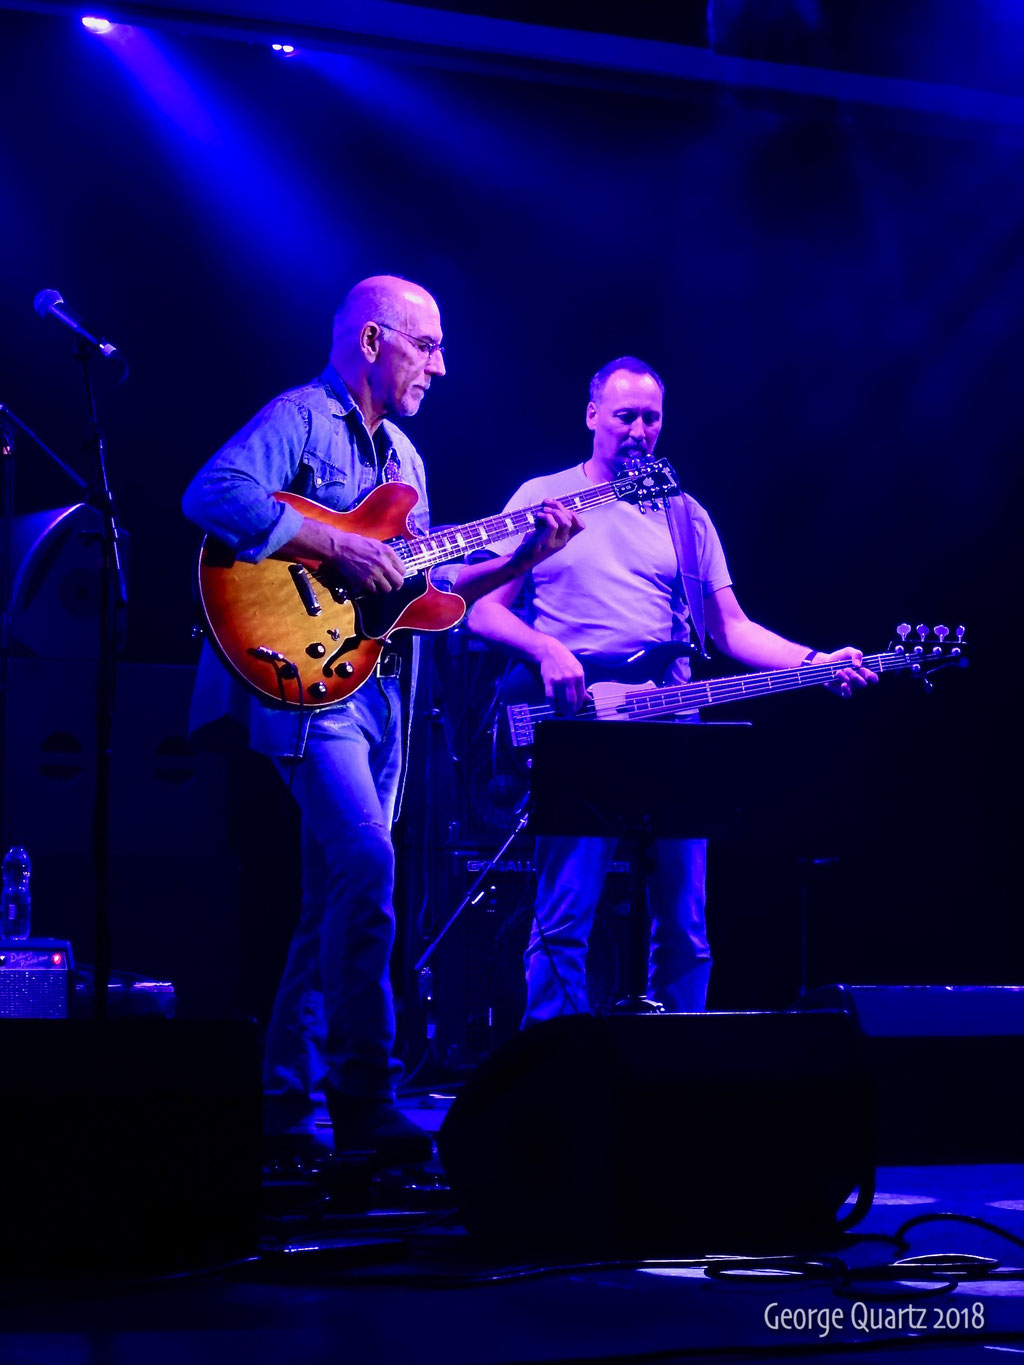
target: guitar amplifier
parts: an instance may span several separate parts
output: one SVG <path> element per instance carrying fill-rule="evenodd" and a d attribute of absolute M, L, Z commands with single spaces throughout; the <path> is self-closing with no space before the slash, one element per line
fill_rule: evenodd
<path fill-rule="evenodd" d="M 474 896 L 442 942 L 434 958 L 432 984 L 434 1006 L 433 1041 L 435 1055 L 446 1070 L 457 1073 L 475 1068 L 495 1047 L 518 1034 L 525 1006 L 525 979 L 523 958 L 532 922 L 536 882 L 531 844 L 522 854 L 510 853 L 491 867 Z M 588 989 L 592 1006 L 598 1010 L 624 992 L 629 936 L 629 863 L 617 860 L 612 862 L 597 911 L 587 959 Z M 445 879 L 452 908 L 459 903 L 487 867 L 489 851 L 449 849 Z"/>
<path fill-rule="evenodd" d="M 69 984 L 73 961 L 70 943 L 63 940 L 30 938 L 21 940 L 0 939 L 0 1018 L 67 1018 L 69 1011 Z"/>

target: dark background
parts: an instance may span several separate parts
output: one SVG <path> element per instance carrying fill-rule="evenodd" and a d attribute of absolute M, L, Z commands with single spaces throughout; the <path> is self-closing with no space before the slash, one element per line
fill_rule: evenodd
<path fill-rule="evenodd" d="M 386 56 L 306 52 L 282 61 L 264 44 L 151 31 L 107 41 L 88 35 L 74 17 L 3 13 L 0 397 L 70 464 L 84 470 L 85 407 L 69 334 L 31 311 L 37 290 L 56 287 L 89 326 L 114 340 L 132 364 L 122 387 L 96 373 L 111 479 L 132 550 L 128 626 L 116 797 L 135 824 L 115 826 L 115 966 L 190 979 L 204 1005 L 218 977 L 244 1002 L 263 1003 L 287 929 L 290 815 L 258 780 L 196 767 L 177 743 L 194 659 L 191 571 L 198 536 L 179 514 L 179 495 L 197 465 L 274 393 L 317 374 L 327 354 L 332 309 L 352 281 L 391 270 L 426 284 L 442 306 L 448 370 L 408 429 L 428 463 L 435 523 L 491 514 L 525 478 L 587 457 L 586 382 L 608 357 L 632 351 L 650 361 L 669 386 L 662 449 L 718 523 L 741 604 L 756 621 L 819 648 L 884 649 L 899 621 L 967 625 L 973 667 L 941 676 L 931 696 L 901 676 L 848 703 L 811 691 L 727 711 L 754 721 L 767 757 L 742 836 L 714 849 L 710 888 L 717 1008 L 783 1006 L 799 981 L 799 907 L 807 907 L 811 977 L 868 982 L 1020 982 L 1016 882 L 1019 471 L 1024 285 L 1024 139 L 1019 121 L 957 113 L 955 97 L 935 114 L 712 84 L 619 82 L 611 77 L 440 69 Z M 37 848 L 37 928 L 88 943 L 88 861 L 25 772 L 8 767 L 7 834 Z M 87 734 L 92 664 L 81 658 L 41 665 L 8 707 L 8 753 L 30 769 L 39 718 Z M 436 922 L 458 884 L 421 885 L 423 829 L 438 838 L 438 809 L 427 810 L 421 760 L 404 817 L 411 897 Z M 78 501 L 70 482 L 24 439 L 18 439 L 16 510 L 23 513 Z M 89 797 L 87 756 L 65 798 L 84 821 Z M 974 62 L 1011 90 L 1008 64 Z M 140 759 L 159 727 L 157 770 Z M 476 843 L 501 842 L 478 822 Z"/>

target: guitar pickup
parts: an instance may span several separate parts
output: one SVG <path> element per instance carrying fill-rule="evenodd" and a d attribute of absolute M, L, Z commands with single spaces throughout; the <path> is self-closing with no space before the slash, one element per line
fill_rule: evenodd
<path fill-rule="evenodd" d="M 323 612 L 308 571 L 301 564 L 290 564 L 289 570 L 305 611 L 312 616 L 318 616 Z"/>

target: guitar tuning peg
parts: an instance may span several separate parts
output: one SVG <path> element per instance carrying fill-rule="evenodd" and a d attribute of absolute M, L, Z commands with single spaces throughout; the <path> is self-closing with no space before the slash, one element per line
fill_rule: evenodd
<path fill-rule="evenodd" d="M 909 623 L 903 622 L 897 628 L 897 634 L 904 643 L 911 630 L 911 627 Z"/>
<path fill-rule="evenodd" d="M 942 644 L 950 633 L 948 628 L 945 626 L 940 624 L 933 627 L 933 633 L 938 640 Z"/>
<path fill-rule="evenodd" d="M 929 627 L 924 624 L 920 624 L 915 628 L 919 639 L 923 642 L 928 637 L 929 631 Z"/>

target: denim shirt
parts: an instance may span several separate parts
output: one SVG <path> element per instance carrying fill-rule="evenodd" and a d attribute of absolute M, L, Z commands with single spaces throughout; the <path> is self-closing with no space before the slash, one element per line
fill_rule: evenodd
<path fill-rule="evenodd" d="M 379 482 L 377 452 L 361 414 L 338 373 L 329 365 L 318 379 L 274 398 L 197 472 L 183 496 L 184 515 L 231 547 L 239 560 L 259 562 L 289 542 L 297 534 L 303 519 L 300 512 L 274 499 L 277 491 L 291 491 L 339 512 L 353 507 Z M 285 711 L 264 705 L 234 678 L 207 642 L 203 647 L 190 709 L 189 730 L 199 743 L 210 742 L 212 730 L 229 717 L 248 725 L 250 746 L 263 753 L 284 757 L 302 755 L 313 718 L 320 722 L 346 705 Z M 420 497 L 408 519 L 415 536 L 429 532 L 429 511 L 422 460 L 409 439 L 389 421 L 382 422 L 384 448 L 392 447 L 399 464 L 399 479 L 415 489 Z M 409 714 L 414 691 L 419 642 L 414 638 Z"/>

